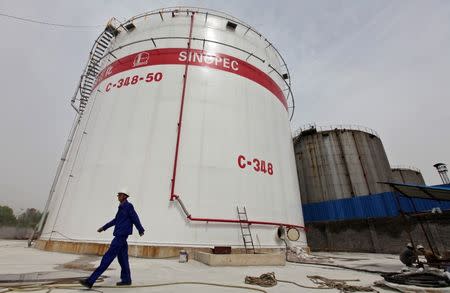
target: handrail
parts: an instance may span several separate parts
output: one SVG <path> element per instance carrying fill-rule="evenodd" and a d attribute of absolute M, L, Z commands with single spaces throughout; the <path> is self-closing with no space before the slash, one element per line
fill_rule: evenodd
<path fill-rule="evenodd" d="M 154 15 L 158 15 L 175 12 L 177 13 L 182 12 L 194 12 L 197 14 L 201 14 L 210 15 L 226 19 L 227 20 L 231 20 L 255 33 L 262 38 L 262 34 L 257 31 L 252 27 L 246 23 L 239 19 L 226 13 L 217 10 L 211 9 L 207 9 L 198 7 L 180 6 L 172 6 L 174 7 L 169 7 L 161 9 L 154 10 L 136 15 L 129 19 L 123 22 L 119 27 L 124 28 L 124 24 L 128 23 L 128 22 Z M 266 38 L 265 40 L 270 43 Z M 210 12 L 217 12 L 213 13 Z"/>
<path fill-rule="evenodd" d="M 104 48 L 104 45 L 100 43 L 100 41 L 106 39 L 105 36 L 111 39 L 112 33 L 107 31 L 107 26 L 97 38 L 94 43 L 90 51 L 88 60 L 85 66 L 77 87 L 75 92 L 71 100 L 71 105 L 75 110 L 78 114 L 82 114 L 87 103 L 88 97 L 84 97 L 85 95 L 89 96 L 92 92 L 86 93 L 81 91 L 91 90 L 93 89 L 93 85 L 96 80 L 92 81 L 86 80 L 90 73 L 93 78 L 95 78 L 98 73 L 95 74 L 97 67 L 99 68 L 101 62 L 108 52 L 108 47 L 102 49 L 103 53 L 102 58 L 94 54 L 98 52 L 97 50 L 101 44 Z M 79 104 L 77 108 L 75 104 L 77 100 L 79 100 Z M 114 18 L 109 21 L 108 25 L 114 20 Z M 94 57 L 98 59 L 96 62 L 94 59 Z M 81 96 L 80 99 L 76 97 Z M 94 73 L 95 75 L 91 74 Z"/>
<path fill-rule="evenodd" d="M 197 218 L 192 216 L 188 211 L 181 199 L 179 195 L 174 195 L 175 200 L 177 200 L 186 216 L 186 218 L 190 220 L 191 221 L 214 222 L 219 223 L 242 223 L 258 225 L 282 226 L 287 227 L 293 227 L 301 229 L 305 231 L 306 233 L 306 229 L 304 226 L 295 224 L 283 223 L 279 222 L 261 221 L 247 220 L 229 219 L 207 218 Z"/>
<path fill-rule="evenodd" d="M 184 12 L 187 10 L 197 13 L 201 13 L 204 12 L 200 10 L 205 10 L 205 12 L 209 15 L 216 15 L 208 12 L 215 12 L 227 16 L 230 20 L 242 22 L 240 23 L 244 24 L 246 23 L 242 21 L 233 16 L 221 11 L 213 9 L 207 9 L 199 7 L 187 6 L 170 6 L 168 7 L 162 8 L 149 11 L 138 14 L 123 22 L 122 24 L 125 24 L 131 21 L 133 21 L 140 18 L 161 13 L 176 12 L 177 10 L 184 9 L 186 9 L 182 11 Z M 123 25 L 119 27 L 124 27 L 124 25 Z"/>
<path fill-rule="evenodd" d="M 406 165 L 392 165 L 391 168 L 391 170 L 411 170 L 416 172 L 421 173 L 421 170 L 415 167 Z"/>
<path fill-rule="evenodd" d="M 374 130 L 370 128 L 364 126 L 358 125 L 347 125 L 343 124 L 339 125 L 317 126 L 314 124 L 308 124 L 306 125 L 298 128 L 294 133 L 294 137 L 298 137 L 302 132 L 310 130 L 315 130 L 318 132 L 330 131 L 337 130 L 353 130 L 365 132 L 380 138 L 379 134 Z"/>
<path fill-rule="evenodd" d="M 201 8 L 197 7 L 179 6 L 180 7 L 175 6 L 156 10 L 154 10 L 137 15 L 125 21 L 119 25 L 117 29 L 121 29 L 126 30 L 124 26 L 128 23 L 133 22 L 136 20 L 150 16 L 155 16 L 159 15 L 163 21 L 163 14 L 168 14 L 186 12 L 186 13 L 193 12 L 197 14 L 201 14 L 214 16 L 233 21 L 247 29 L 246 33 L 250 31 L 256 34 L 261 38 L 264 38 L 264 40 L 267 44 L 266 48 L 272 47 L 279 59 L 281 64 L 280 68 L 285 67 L 288 78 L 287 77 L 288 81 L 285 80 L 276 68 L 270 66 L 282 79 L 287 87 L 289 91 L 286 97 L 287 101 L 289 105 L 289 97 L 292 99 L 291 106 L 287 105 L 289 110 L 290 108 L 291 112 L 289 119 L 292 120 L 295 110 L 295 102 L 291 87 L 291 78 L 289 69 L 284 59 L 281 55 L 278 49 L 266 38 L 252 27 L 246 23 L 226 13 L 217 10 Z M 233 47 L 224 43 L 216 42 L 222 45 Z M 254 54 L 243 50 L 241 50 L 251 55 Z M 158 38 L 151 38 L 149 40 L 155 40 Z M 197 40 L 195 37 L 191 39 Z M 205 39 L 197 39 L 203 41 Z M 263 59 L 259 59 L 264 63 Z M 118 47 L 120 48 L 124 46 Z M 209 40 L 215 42 L 215 41 Z"/>

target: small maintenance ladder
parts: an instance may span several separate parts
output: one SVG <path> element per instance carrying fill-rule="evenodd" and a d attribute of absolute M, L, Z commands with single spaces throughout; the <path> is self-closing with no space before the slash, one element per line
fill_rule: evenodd
<path fill-rule="evenodd" d="M 241 231 L 243 239 L 246 254 L 247 253 L 251 253 L 255 254 L 254 242 L 253 241 L 252 235 L 250 229 L 250 224 L 248 223 L 248 219 L 246 209 L 244 206 L 242 211 L 237 206 L 238 219 L 239 217 Z"/>

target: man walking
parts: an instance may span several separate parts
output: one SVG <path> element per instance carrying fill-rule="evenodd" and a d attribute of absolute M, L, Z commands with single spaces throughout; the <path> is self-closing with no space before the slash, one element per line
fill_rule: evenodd
<path fill-rule="evenodd" d="M 80 280 L 80 284 L 88 288 L 91 288 L 95 282 L 108 267 L 116 257 L 121 267 L 121 282 L 115 284 L 119 286 L 132 284 L 131 276 L 128 258 L 128 250 L 127 237 L 132 234 L 133 224 L 134 224 L 138 231 L 140 236 L 143 236 L 145 231 L 141 224 L 138 216 L 132 204 L 127 201 L 129 195 L 124 191 L 120 191 L 117 195 L 120 204 L 115 218 L 97 230 L 99 233 L 106 230 L 111 226 L 115 226 L 113 234 L 115 236 L 111 243 L 109 248 L 103 257 L 99 266 L 91 275 L 89 278 Z"/>

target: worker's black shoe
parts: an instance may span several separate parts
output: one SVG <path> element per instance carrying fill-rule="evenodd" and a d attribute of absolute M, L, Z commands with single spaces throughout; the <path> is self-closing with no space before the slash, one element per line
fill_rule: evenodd
<path fill-rule="evenodd" d="M 119 286 L 129 286 L 133 283 L 131 282 L 124 282 L 120 281 L 122 282 L 117 282 L 116 285 Z"/>
<path fill-rule="evenodd" d="M 91 289 L 93 285 L 93 284 L 90 283 L 86 280 L 88 279 L 81 279 L 80 281 L 79 279 L 79 283 L 85 287 L 89 289 Z"/>

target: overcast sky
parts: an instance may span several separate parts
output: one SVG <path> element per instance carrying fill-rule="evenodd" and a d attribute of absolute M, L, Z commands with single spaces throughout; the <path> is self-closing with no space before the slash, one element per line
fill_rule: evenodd
<path fill-rule="evenodd" d="M 450 1 L 384 1 L 380 0 L 330 1 L 143 1 L 36 1 L 0 0 L 0 13 L 49 22 L 74 25 L 104 25 L 112 17 L 124 20 L 143 12 L 169 6 L 184 5 L 216 9 L 226 12 L 253 26 L 271 41 L 280 51 L 290 68 L 297 108 L 292 123 L 293 129 L 313 121 L 316 125 L 355 124 L 367 126 L 377 131 L 381 137 L 391 165 L 411 165 L 421 170 L 427 184 L 440 184 L 440 179 L 432 165 L 437 162 L 450 163 L 450 113 Z M 0 39 L 0 205 L 11 205 L 17 212 L 28 207 L 43 208 L 75 113 L 69 103 L 85 64 L 93 42 L 102 30 L 102 26 L 87 28 L 62 28 L 23 22 L 0 16 L 1 31 L 3 35 Z"/>

